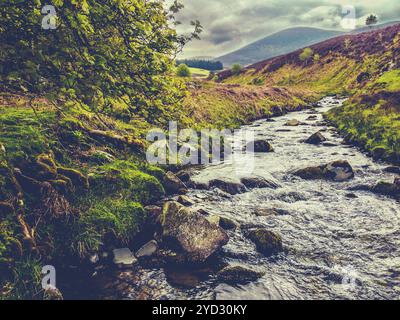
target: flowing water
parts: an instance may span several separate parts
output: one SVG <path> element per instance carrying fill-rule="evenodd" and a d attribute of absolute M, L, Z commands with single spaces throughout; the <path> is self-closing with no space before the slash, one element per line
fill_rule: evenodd
<path fill-rule="evenodd" d="M 253 129 L 257 137 L 270 140 L 276 152 L 255 155 L 252 176 L 264 177 L 280 184 L 278 189 L 255 189 L 243 194 L 228 196 L 216 190 L 191 190 L 188 196 L 197 201 L 195 207 L 236 221 L 242 226 L 234 231 L 228 231 L 231 241 L 223 248 L 222 258 L 225 263 L 243 266 L 266 274 L 261 279 L 248 285 L 232 286 L 218 282 L 213 273 L 206 270 L 181 270 L 143 269 L 119 274 L 119 286 L 123 288 L 122 298 L 131 299 L 145 298 L 160 299 L 400 299 L 400 214 L 399 203 L 392 199 L 363 191 L 351 191 L 345 190 L 352 186 L 375 183 L 380 180 L 393 181 L 393 174 L 384 173 L 385 164 L 375 162 L 354 147 L 343 144 L 343 140 L 334 129 L 323 122 L 323 113 L 344 101 L 332 98 L 325 98 L 320 102 L 321 107 L 314 111 L 295 112 L 271 121 L 261 120 L 242 129 Z M 337 160 L 349 160 L 356 173 L 356 177 L 348 182 L 306 181 L 292 175 L 293 170 L 310 166 L 324 164 Z M 281 235 L 286 252 L 268 259 L 257 252 L 253 243 L 244 237 L 243 230 L 252 227 L 264 227 Z M 205 182 L 217 178 L 239 180 L 241 173 L 250 170 L 251 160 L 245 158 L 233 164 L 225 163 L 209 166 L 199 171 L 193 179 L 199 182 Z M 310 145 L 300 142 L 320 130 L 331 144 L 327 146 Z M 279 214 L 261 217 L 254 214 L 262 209 L 275 209 Z M 285 127 L 286 121 L 296 119 L 306 124 L 293 127 Z M 307 119 L 314 114 L 317 119 Z"/>

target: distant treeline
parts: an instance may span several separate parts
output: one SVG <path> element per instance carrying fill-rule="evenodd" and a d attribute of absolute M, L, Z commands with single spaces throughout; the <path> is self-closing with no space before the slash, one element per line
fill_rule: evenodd
<path fill-rule="evenodd" d="M 223 70 L 223 63 L 219 61 L 208 60 L 192 59 L 186 59 L 182 60 L 177 60 L 177 64 L 185 64 L 189 67 L 194 68 L 198 68 L 208 70 L 210 71 Z"/>

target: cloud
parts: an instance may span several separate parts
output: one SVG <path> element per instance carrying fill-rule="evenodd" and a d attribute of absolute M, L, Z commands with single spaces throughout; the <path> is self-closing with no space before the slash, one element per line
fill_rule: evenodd
<path fill-rule="evenodd" d="M 177 17 L 183 24 L 177 29 L 181 33 L 187 33 L 191 31 L 190 20 L 200 20 L 204 28 L 201 41 L 193 41 L 185 48 L 184 53 L 185 57 L 194 56 L 217 56 L 227 53 L 282 29 L 298 26 L 305 26 L 341 30 L 342 6 L 351 4 L 355 7 L 358 24 L 364 24 L 366 15 L 373 13 L 378 15 L 381 21 L 400 19 L 400 1 L 396 0 L 318 0 L 205 0 L 183 0 L 185 7 Z"/>

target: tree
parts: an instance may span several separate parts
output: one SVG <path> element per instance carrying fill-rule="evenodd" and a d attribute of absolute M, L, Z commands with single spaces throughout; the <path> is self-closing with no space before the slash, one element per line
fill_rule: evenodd
<path fill-rule="evenodd" d="M 173 27 L 178 23 L 173 17 L 183 6 L 176 0 L 168 10 L 163 7 L 164 1 L 128 0 L 52 0 L 57 16 L 57 28 L 53 30 L 43 30 L 41 22 L 44 17 L 40 11 L 46 2 L 39 0 L 9 0 L 10 4 L 0 6 L 0 86 L 10 91 L 27 91 L 36 95 L 44 95 L 52 100 L 61 99 L 75 100 L 95 111 L 100 111 L 107 106 L 113 105 L 116 99 L 123 99 L 129 106 L 130 112 L 147 117 L 149 121 L 154 121 L 164 110 L 172 110 L 184 96 L 184 90 L 176 90 L 177 86 L 183 86 L 170 74 L 174 67 L 174 58 L 187 42 L 198 37 L 202 27 L 198 21 L 192 22 L 195 31 L 189 35 L 179 36 Z"/>
<path fill-rule="evenodd" d="M 314 62 L 316 63 L 320 61 L 320 55 L 318 54 L 314 54 L 313 59 Z"/>
<path fill-rule="evenodd" d="M 233 74 L 237 75 L 238 74 L 242 71 L 242 66 L 239 64 L 235 64 L 231 67 L 233 68 L 231 69 Z"/>
<path fill-rule="evenodd" d="M 191 76 L 191 72 L 189 68 L 186 64 L 180 64 L 177 69 L 177 73 L 176 71 L 177 76 L 182 77 L 189 77 Z"/>
<path fill-rule="evenodd" d="M 198 68 L 207 70 L 212 71 L 223 70 L 223 63 L 219 61 L 208 60 L 196 59 L 186 59 L 182 60 L 178 60 L 177 62 L 178 66 L 180 64 L 185 64 L 189 67 L 194 68 Z"/>
<path fill-rule="evenodd" d="M 366 21 L 366 25 L 370 27 L 371 29 L 372 27 L 372 26 L 378 23 L 378 19 L 376 15 L 371 14 L 371 15 L 367 17 Z"/>
<path fill-rule="evenodd" d="M 300 57 L 299 55 L 300 60 L 304 62 L 309 60 L 313 54 L 313 50 L 310 48 L 305 48 L 301 54 L 300 53 Z"/>

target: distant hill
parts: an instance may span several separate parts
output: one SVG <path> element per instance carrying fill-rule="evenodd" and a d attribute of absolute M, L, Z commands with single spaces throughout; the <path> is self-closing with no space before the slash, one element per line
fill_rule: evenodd
<path fill-rule="evenodd" d="M 346 32 L 305 27 L 290 28 L 273 34 L 246 46 L 238 50 L 215 59 L 223 62 L 225 67 L 229 67 L 236 63 L 246 66 L 261 61 L 281 55 L 289 53 L 294 51 L 341 35 L 350 34 L 356 34 L 373 30 L 377 30 L 400 23 L 398 22 L 389 22 L 370 27 L 363 27 L 350 32 Z"/>
<path fill-rule="evenodd" d="M 302 27 L 298 28 L 292 28 L 284 30 L 268 36 L 262 39 L 233 52 L 216 59 L 223 62 L 224 66 L 228 67 L 233 64 L 238 63 L 244 66 L 258 62 L 267 59 L 294 51 L 300 48 L 308 46 L 343 34 L 342 32 L 313 28 Z"/>

